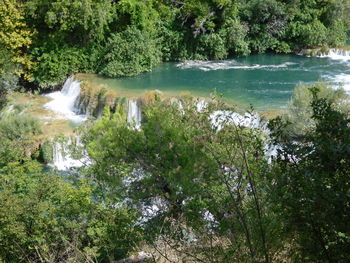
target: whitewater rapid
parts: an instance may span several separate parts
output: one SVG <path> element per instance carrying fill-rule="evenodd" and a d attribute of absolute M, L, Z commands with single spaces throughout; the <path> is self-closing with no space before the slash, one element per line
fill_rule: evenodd
<path fill-rule="evenodd" d="M 336 64 L 337 63 L 343 63 L 347 64 L 350 69 L 350 50 L 330 49 L 329 53 L 326 55 L 321 55 L 320 57 L 324 58 L 328 58 L 334 60 Z M 343 73 L 333 76 L 329 76 L 330 81 L 335 83 L 335 87 L 340 85 L 347 93 L 350 93 L 350 74 Z"/>
<path fill-rule="evenodd" d="M 176 64 L 176 67 L 182 70 L 186 70 L 190 69 L 208 72 L 209 71 L 239 70 L 248 71 L 258 70 L 265 71 L 277 71 L 283 70 L 290 71 L 300 71 L 309 72 L 311 68 L 305 67 L 302 63 L 288 62 L 277 64 L 247 64 L 231 59 L 232 60 L 210 61 L 206 61 L 192 60 L 186 61 Z M 334 49 L 330 49 L 327 53 L 318 55 L 315 59 L 329 59 L 332 64 L 344 65 L 350 67 L 350 50 Z M 350 71 L 345 71 L 341 73 L 330 75 L 324 72 L 321 76 L 321 80 L 331 83 L 335 89 L 341 87 L 347 92 L 350 93 Z M 252 83 L 264 85 L 274 84 L 282 86 L 286 84 L 295 84 L 291 82 L 279 80 L 279 75 L 276 75 L 276 80 L 271 81 L 271 83 L 264 80 L 248 80 Z M 259 94 L 272 92 L 277 93 L 292 93 L 292 90 L 260 89 L 254 89 L 248 88 L 246 92 L 251 92 Z M 303 82 L 306 84 L 312 84 L 308 82 Z M 316 72 L 321 69 L 316 69 L 315 72 Z M 314 72 L 310 72 L 310 74 L 315 74 Z"/>
<path fill-rule="evenodd" d="M 329 58 L 335 60 L 337 60 L 350 61 L 350 50 L 332 49 L 330 49 L 328 53 L 329 54 L 322 54 L 318 57 L 325 58 Z"/>
<path fill-rule="evenodd" d="M 280 64 L 274 65 L 263 65 L 257 64 L 249 65 L 245 65 L 234 60 L 212 61 L 204 61 L 194 60 L 192 61 L 185 61 L 178 64 L 177 65 L 178 68 L 185 69 L 198 69 L 204 71 L 220 70 L 235 69 L 244 69 L 248 70 L 261 69 L 265 69 L 270 70 L 268 69 L 288 68 L 289 66 L 296 65 L 296 63 L 292 62 L 288 62 Z"/>

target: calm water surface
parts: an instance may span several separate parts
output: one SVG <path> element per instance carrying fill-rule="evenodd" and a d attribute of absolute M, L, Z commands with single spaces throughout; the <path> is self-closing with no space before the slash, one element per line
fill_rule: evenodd
<path fill-rule="evenodd" d="M 138 93 L 147 90 L 157 89 L 163 91 L 173 93 L 178 93 L 181 91 L 190 91 L 193 95 L 208 96 L 215 89 L 226 98 L 247 105 L 252 104 L 256 110 L 268 110 L 283 109 L 286 105 L 292 94 L 294 87 L 299 84 L 310 84 L 320 80 L 329 82 L 336 86 L 340 84 L 350 92 L 350 57 L 336 60 L 329 58 L 310 58 L 293 55 L 265 55 L 253 55 L 232 60 L 218 61 L 190 61 L 179 63 L 163 63 L 150 72 L 132 78 L 111 79 L 99 77 L 94 77 L 93 81 L 97 84 L 105 84 L 112 88 Z"/>

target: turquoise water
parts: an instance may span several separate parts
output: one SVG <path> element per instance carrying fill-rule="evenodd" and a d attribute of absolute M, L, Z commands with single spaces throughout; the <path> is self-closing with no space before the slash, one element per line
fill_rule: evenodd
<path fill-rule="evenodd" d="M 93 80 L 100 84 L 103 83 L 112 88 L 127 90 L 137 92 L 141 92 L 147 90 L 157 89 L 166 92 L 177 93 L 181 91 L 190 91 L 193 95 L 208 96 L 215 89 L 226 98 L 247 105 L 252 104 L 256 110 L 268 110 L 283 109 L 286 105 L 292 94 L 294 87 L 299 84 L 309 84 L 319 81 L 326 81 L 336 85 L 343 82 L 345 88 L 350 90 L 350 57 L 336 60 L 329 58 L 309 58 L 301 56 L 291 55 L 265 55 L 253 55 L 232 60 L 218 61 L 189 61 L 181 63 L 164 63 L 155 68 L 152 72 L 145 73 L 135 77 L 115 79 L 111 79 L 98 77 Z"/>

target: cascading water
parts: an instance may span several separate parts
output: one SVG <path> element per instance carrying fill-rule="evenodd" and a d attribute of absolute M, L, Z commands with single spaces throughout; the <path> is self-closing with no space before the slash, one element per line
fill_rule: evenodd
<path fill-rule="evenodd" d="M 67 141 L 59 142 L 54 142 L 53 147 L 53 161 L 52 166 L 56 168 L 57 170 L 62 171 L 67 171 L 73 168 L 78 168 L 91 163 L 90 159 L 88 157 L 86 150 L 84 150 L 83 147 L 82 143 L 80 142 L 79 137 L 75 137 L 74 144 L 72 139 L 70 137 Z M 77 151 L 80 146 L 83 150 L 80 150 L 80 155 L 83 157 L 78 158 L 74 158 L 72 152 L 72 148 L 75 148 Z"/>
<path fill-rule="evenodd" d="M 208 103 L 206 101 L 201 99 L 202 100 L 199 100 L 196 104 L 197 111 L 200 112 L 204 110 L 206 107 L 207 109 Z"/>
<path fill-rule="evenodd" d="M 270 140 L 270 136 L 271 131 L 267 128 L 267 122 L 262 120 L 259 114 L 255 113 L 246 113 L 242 115 L 238 113 L 230 111 L 214 111 L 210 116 L 210 120 L 213 127 L 219 131 L 224 128 L 224 125 L 228 125 L 233 124 L 239 127 L 244 127 L 248 128 L 257 129 L 263 133 L 266 137 L 264 141 L 265 144 L 264 149 L 265 155 L 269 163 L 271 163 L 273 158 L 277 156 L 278 150 L 281 146 L 271 145 L 269 141 Z"/>
<path fill-rule="evenodd" d="M 217 130 L 221 130 L 225 124 L 235 124 L 236 126 L 252 128 L 259 128 L 263 130 L 265 130 L 265 126 L 261 121 L 261 117 L 257 114 L 245 113 L 243 116 L 238 113 L 230 111 L 215 111 L 210 115 L 210 119 L 212 124 Z"/>
<path fill-rule="evenodd" d="M 84 115 L 77 115 L 78 110 L 75 107 L 76 100 L 79 98 L 80 90 L 80 83 L 78 80 L 74 80 L 74 76 L 70 76 L 65 82 L 61 91 L 53 92 L 46 95 L 53 100 L 46 104 L 45 105 L 46 108 L 58 114 L 56 118 L 69 120 L 80 123 L 88 118 Z"/>
<path fill-rule="evenodd" d="M 328 53 L 328 54 L 323 55 L 319 56 L 323 58 L 328 58 L 330 59 L 339 61 L 339 63 L 342 63 L 347 65 L 350 66 L 350 50 L 334 49 L 330 49 Z M 341 73 L 330 77 L 329 79 L 337 85 L 333 86 L 337 89 L 340 84 L 343 87 L 346 92 L 350 93 L 350 75 L 345 73 Z"/>
<path fill-rule="evenodd" d="M 350 50 L 334 49 L 330 49 L 328 53 L 329 54 L 323 54 L 319 56 L 321 57 L 325 57 L 336 60 L 350 60 Z"/>
<path fill-rule="evenodd" d="M 129 124 L 134 124 L 135 129 L 140 129 L 141 127 L 141 118 L 142 120 L 141 111 L 141 106 L 138 100 L 129 100 L 128 103 L 128 113 L 127 120 Z"/>

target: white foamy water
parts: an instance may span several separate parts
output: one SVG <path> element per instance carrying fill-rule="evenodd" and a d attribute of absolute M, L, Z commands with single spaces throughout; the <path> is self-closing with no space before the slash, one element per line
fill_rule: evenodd
<path fill-rule="evenodd" d="M 328 54 L 324 54 L 319 56 L 319 57 L 324 58 L 329 58 L 335 60 L 341 60 L 350 61 L 350 50 L 332 49 L 330 49 Z"/>
<path fill-rule="evenodd" d="M 78 98 L 80 94 L 80 83 L 78 80 L 74 80 L 74 76 L 70 76 L 65 82 L 61 91 L 53 92 L 45 95 L 53 100 L 43 106 L 57 114 L 56 118 L 61 119 L 70 120 L 76 122 L 82 122 L 87 119 L 87 115 L 82 115 L 76 114 L 77 110 L 75 107 L 75 103 Z"/>
<path fill-rule="evenodd" d="M 208 104 L 205 100 L 201 99 L 196 103 L 196 105 L 197 111 L 200 112 L 204 110 L 208 107 Z"/>
<path fill-rule="evenodd" d="M 194 60 L 192 61 L 185 61 L 181 63 L 177 64 L 177 67 L 183 69 L 198 69 L 204 71 L 218 70 L 235 69 L 251 70 L 254 69 L 267 69 L 282 68 L 286 68 L 291 65 L 296 65 L 297 63 L 290 62 L 286 62 L 281 64 L 273 65 L 262 65 L 258 64 L 250 65 L 246 65 L 239 63 L 238 64 L 235 60 L 217 61 L 200 61 Z"/>
<path fill-rule="evenodd" d="M 334 49 L 330 49 L 329 54 L 320 56 L 320 57 L 325 58 L 329 58 L 333 60 L 337 60 L 342 62 L 349 66 L 350 69 L 350 51 L 348 50 Z M 350 93 L 350 74 L 343 73 L 332 76 L 328 76 L 328 78 L 331 82 L 335 84 L 334 88 L 338 88 L 340 86 L 339 85 L 343 87 L 346 92 Z"/>
<path fill-rule="evenodd" d="M 334 87 L 334 88 L 338 88 L 339 86 L 339 85 L 348 93 L 350 93 L 350 75 L 348 74 L 343 73 L 341 74 L 333 76 L 335 77 L 330 77 L 331 81 L 336 84 Z M 350 68 L 350 65 L 349 66 Z"/>
<path fill-rule="evenodd" d="M 67 171 L 73 168 L 79 168 L 85 165 L 89 165 L 92 163 L 91 162 L 85 149 L 82 153 L 83 156 L 81 158 L 77 159 L 72 156 L 72 141 L 70 137 L 67 141 L 63 142 L 55 142 L 53 146 L 53 162 L 51 165 L 60 171 Z M 79 137 L 76 137 L 76 140 L 75 147 L 83 147 L 82 143 L 80 142 Z"/>
<path fill-rule="evenodd" d="M 338 62 L 335 61 L 339 61 L 338 63 L 343 63 L 344 63 L 350 67 L 350 50 L 332 49 L 330 49 L 328 54 L 325 54 L 318 56 L 322 58 L 328 58 L 330 59 L 335 60 L 334 64 Z M 332 83 L 334 83 L 333 87 L 336 89 L 340 86 L 348 93 L 350 93 L 350 75 L 345 73 L 341 73 L 333 76 L 327 76 L 326 79 Z"/>
<path fill-rule="evenodd" d="M 128 103 L 128 113 L 127 120 L 129 124 L 135 124 L 135 127 L 137 130 L 141 128 L 141 122 L 142 118 L 141 113 L 141 107 L 140 103 L 136 100 L 129 100 Z"/>
<path fill-rule="evenodd" d="M 240 127 L 255 128 L 262 128 L 263 124 L 262 124 L 260 116 L 257 114 L 246 113 L 242 115 L 238 113 L 229 111 L 214 111 L 210 116 L 210 120 L 212 124 L 217 130 L 221 130 L 225 124 L 235 124 L 235 125 Z"/>

